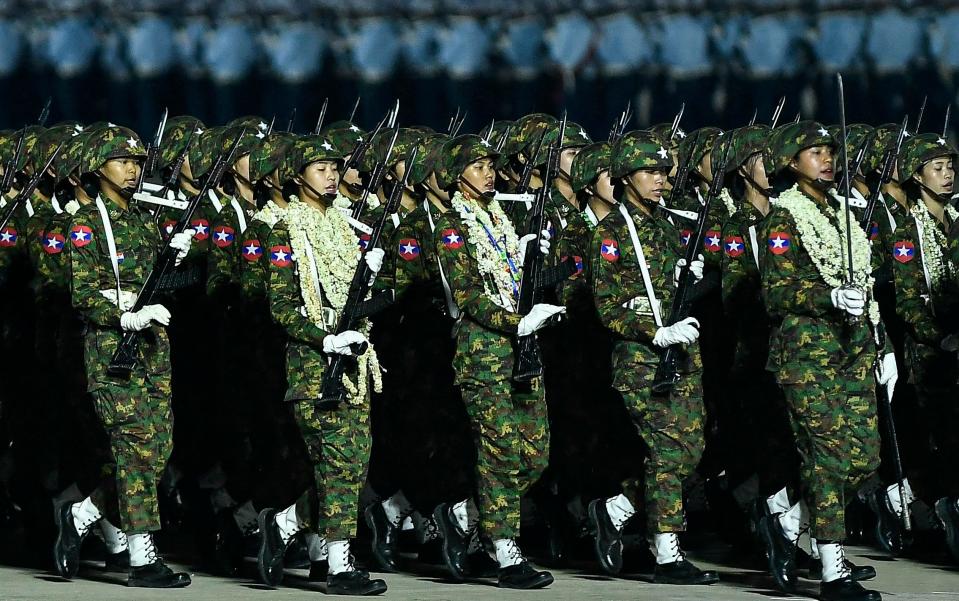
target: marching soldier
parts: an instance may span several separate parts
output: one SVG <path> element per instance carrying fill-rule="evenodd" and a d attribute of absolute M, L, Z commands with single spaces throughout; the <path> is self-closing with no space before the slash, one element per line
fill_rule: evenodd
<path fill-rule="evenodd" d="M 712 584 L 719 580 L 715 572 L 701 570 L 685 558 L 677 535 L 685 529 L 682 493 L 684 480 L 693 474 L 702 454 L 704 413 L 700 375 L 702 367 L 695 344 L 699 335 L 697 319 L 691 318 L 664 327 L 661 314 L 669 308 L 683 263 L 680 237 L 670 223 L 656 213 L 672 163 L 669 152 L 651 132 L 635 131 L 624 136 L 612 150 L 610 171 L 619 205 L 599 224 L 592 237 L 593 296 L 601 321 L 615 336 L 613 355 L 613 385 L 621 394 L 632 419 L 649 453 L 645 473 L 647 537 L 656 561 L 654 582 L 677 584 Z M 615 575 L 622 567 L 622 529 L 642 504 L 642 482 L 637 478 L 624 482 L 624 493 L 611 498 L 591 501 L 588 514 L 595 533 L 597 556 L 604 570 Z M 653 393 L 651 387 L 661 348 L 681 344 L 680 380 L 670 393 Z M 697 280 L 702 278 L 702 259 L 689 266 Z"/>
<path fill-rule="evenodd" d="M 85 358 L 88 385 L 98 415 L 109 436 L 116 474 L 80 503 L 65 503 L 55 508 L 59 535 L 54 549 L 58 573 L 67 578 L 74 576 L 79 566 L 79 549 L 86 534 L 105 515 L 119 514 L 118 522 L 128 541 L 130 566 L 128 586 L 171 588 L 189 585 L 190 575 L 173 571 L 161 561 L 151 534 L 161 528 L 156 486 L 172 450 L 169 347 L 164 327 L 170 324 L 170 312 L 161 304 L 148 305 L 135 312 L 130 311 L 158 253 L 161 239 L 150 214 L 129 202 L 146 153 L 136 133 L 114 125 L 97 131 L 88 138 L 89 156 L 79 170 L 86 193 L 95 201 L 78 210 L 70 225 L 70 259 L 73 276 L 72 301 L 86 325 Z M 141 332 L 138 361 L 129 379 L 114 377 L 106 372 L 124 332 Z M 188 253 L 193 231 L 188 229 L 170 241 L 180 261 Z"/>

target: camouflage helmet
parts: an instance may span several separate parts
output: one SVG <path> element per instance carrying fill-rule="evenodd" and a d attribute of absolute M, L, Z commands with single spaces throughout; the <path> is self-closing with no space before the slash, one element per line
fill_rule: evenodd
<path fill-rule="evenodd" d="M 501 142 L 505 143 L 502 137 L 508 133 L 511 133 L 514 125 L 514 121 L 508 120 L 500 120 L 492 123 L 492 131 L 488 125 L 483 128 L 479 134 L 482 137 L 488 140 L 495 148 L 499 146 Z"/>
<path fill-rule="evenodd" d="M 285 157 L 296 141 L 296 135 L 284 132 L 278 132 L 265 137 L 260 145 L 255 147 L 250 154 L 250 181 L 256 183 L 271 173 L 279 169 L 285 161 Z"/>
<path fill-rule="evenodd" d="M 98 128 L 87 128 L 83 132 L 73 135 L 66 139 L 64 145 L 51 166 L 54 172 L 57 181 L 61 181 L 67 178 L 75 172 L 80 167 L 84 160 L 84 156 L 87 151 L 89 139 L 91 135 Z"/>
<path fill-rule="evenodd" d="M 321 135 L 308 135 L 297 139 L 287 153 L 281 177 L 285 175 L 288 179 L 302 172 L 304 168 L 313 163 L 321 161 L 334 161 L 342 165 L 343 157 L 342 152 L 335 147 L 328 138 Z"/>
<path fill-rule="evenodd" d="M 421 139 L 418 145 L 418 151 L 416 159 L 410 168 L 409 185 L 415 185 L 420 184 L 426 181 L 431 173 L 436 169 L 438 160 L 441 154 L 444 144 L 451 139 L 448 135 L 435 133 Z"/>
<path fill-rule="evenodd" d="M 906 138 L 903 142 L 898 161 L 898 181 L 905 184 L 913 175 L 919 172 L 925 164 L 937 158 L 950 157 L 955 161 L 957 156 L 957 150 L 938 134 L 928 133 Z"/>
<path fill-rule="evenodd" d="M 871 140 L 874 130 L 871 126 L 864 124 L 848 124 L 847 131 L 846 150 L 850 164 L 854 162 L 858 150 L 865 144 L 867 154 L 871 144 Z M 841 152 L 841 148 L 842 134 L 840 125 L 832 125 L 827 128 L 837 144 L 837 152 Z M 836 159 L 835 168 L 837 173 L 842 171 L 844 167 L 841 159 L 841 155 L 837 155 Z M 865 154 L 863 164 L 860 165 L 860 170 L 865 174 Z"/>
<path fill-rule="evenodd" d="M 23 130 L 23 143 L 20 157 L 15 166 L 15 171 L 19 172 L 24 170 L 32 154 L 33 148 L 37 142 L 40 136 L 46 129 L 36 125 L 27 127 Z M 14 137 L 14 151 L 18 141 L 19 131 Z"/>
<path fill-rule="evenodd" d="M 696 169 L 703 160 L 708 152 L 712 151 L 714 143 L 724 133 L 720 129 L 713 127 L 704 127 L 689 134 L 680 142 L 678 147 L 679 163 L 683 165 L 686 160 L 691 158 L 690 167 L 691 171 Z"/>
<path fill-rule="evenodd" d="M 441 151 L 441 157 L 438 162 L 442 166 L 437 170 L 437 182 L 445 190 L 454 184 L 470 164 L 485 158 L 490 158 L 495 161 L 499 156 L 491 143 L 477 135 L 469 134 L 458 136 L 446 142 Z"/>
<path fill-rule="evenodd" d="M 230 150 L 232 144 L 239 139 L 239 143 L 234 156 L 234 162 L 245 155 L 250 154 L 253 150 L 259 146 L 267 135 L 257 129 L 252 129 L 245 127 L 228 127 L 221 132 L 219 142 L 219 153 L 224 153 Z M 215 160 L 217 156 L 213 155 L 212 159 Z"/>
<path fill-rule="evenodd" d="M 399 162 L 403 160 L 424 135 L 420 131 L 410 128 L 399 128 L 396 136 L 396 140 L 386 168 L 391 169 Z M 383 128 L 379 131 L 373 140 L 370 149 L 364 156 L 360 170 L 368 172 L 373 170 L 377 162 L 384 159 L 396 130 Z"/>
<path fill-rule="evenodd" d="M 531 153 L 531 148 L 547 130 L 557 123 L 556 118 L 544 113 L 535 113 L 522 117 L 515 121 L 502 151 L 504 162 L 507 158 L 519 155 L 529 150 Z"/>
<path fill-rule="evenodd" d="M 167 122 L 160 145 L 160 151 L 157 166 L 162 169 L 168 167 L 173 164 L 184 149 L 187 143 L 193 144 L 197 142 L 196 138 L 207 128 L 198 118 L 186 115 L 169 118 Z"/>
<path fill-rule="evenodd" d="M 591 143 L 592 141 L 587 132 L 578 124 L 571 122 L 567 122 L 567 126 L 564 133 L 564 137 L 560 149 L 574 148 L 578 148 Z M 547 154 L 546 149 L 551 145 L 555 143 L 559 133 L 559 123 L 547 130 L 543 140 L 543 145 L 538 155 L 534 157 L 535 161 L 534 166 L 538 167 L 544 165 L 547 159 Z M 531 146 L 529 152 L 530 153 L 534 152 Z"/>
<path fill-rule="evenodd" d="M 39 135 L 31 151 L 28 163 L 34 173 L 41 169 L 53 153 L 62 144 L 64 148 L 70 140 L 82 133 L 83 129 L 77 124 L 60 124 L 46 130 Z M 63 154 L 62 146 L 59 154 Z"/>
<path fill-rule="evenodd" d="M 367 139 L 368 132 L 349 121 L 341 120 L 332 123 L 323 129 L 320 134 L 324 136 L 346 156 L 351 155 L 358 145 Z"/>
<path fill-rule="evenodd" d="M 10 160 L 12 154 L 13 154 L 18 132 L 13 130 L 0 130 L 0 165 L 5 166 L 6 162 Z"/>
<path fill-rule="evenodd" d="M 254 115 L 248 115 L 233 119 L 224 126 L 227 128 L 240 127 L 244 127 L 252 131 L 255 130 L 265 135 L 270 130 L 270 124 L 261 117 Z"/>
<path fill-rule="evenodd" d="M 867 175 L 877 170 L 881 169 L 885 153 L 895 145 L 901 128 L 901 124 L 891 123 L 887 123 L 875 128 L 861 168 L 862 173 Z M 909 139 L 908 131 L 902 143 Z"/>
<path fill-rule="evenodd" d="M 765 150 L 766 143 L 771 131 L 769 126 L 762 124 L 756 124 L 736 129 L 717 139 L 713 151 L 713 167 L 715 168 L 723 153 L 725 144 L 732 144 L 726 169 L 727 173 L 733 171 L 743 164 L 752 156 Z"/>
<path fill-rule="evenodd" d="M 83 155 L 79 169 L 81 174 L 94 172 L 105 164 L 108 160 L 123 158 L 146 158 L 146 150 L 138 135 L 131 130 L 125 127 L 114 125 L 91 130 L 87 143 L 87 151 Z"/>
<path fill-rule="evenodd" d="M 769 137 L 764 155 L 764 165 L 768 176 L 772 177 L 781 171 L 802 151 L 808 148 L 825 145 L 835 148 L 837 144 L 835 140 L 823 125 L 815 121 L 807 120 L 781 126 L 775 129 Z"/>
<path fill-rule="evenodd" d="M 592 184 L 603 170 L 610 170 L 611 145 L 607 142 L 600 142 L 590 144 L 581 149 L 573 160 L 570 170 L 570 182 L 573 192 L 580 192 Z"/>
<path fill-rule="evenodd" d="M 671 169 L 673 161 L 661 138 L 648 130 L 634 130 L 624 135 L 611 149 L 611 157 L 610 176 L 614 178 L 622 178 L 640 169 Z"/>
<path fill-rule="evenodd" d="M 193 178 L 197 180 L 207 174 L 220 152 L 220 148 L 222 135 L 226 128 L 222 127 L 213 127 L 205 130 L 198 136 L 194 137 L 188 152 L 189 163 Z"/>
<path fill-rule="evenodd" d="M 673 123 L 669 123 L 662 123 L 652 126 L 649 130 L 660 142 L 664 146 L 669 150 L 674 150 L 678 148 L 689 135 L 680 127 L 678 127 L 674 136 L 670 139 Z"/>

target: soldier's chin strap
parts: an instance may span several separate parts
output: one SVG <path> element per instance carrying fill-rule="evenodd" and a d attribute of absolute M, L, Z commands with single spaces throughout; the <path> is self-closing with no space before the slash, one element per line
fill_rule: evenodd
<path fill-rule="evenodd" d="M 98 170 L 97 173 L 100 180 L 101 181 L 106 183 L 107 187 L 113 190 L 123 198 L 124 200 L 129 201 L 132 199 L 136 189 L 130 188 L 124 188 L 117 185 L 104 174 L 102 170 Z"/>
<path fill-rule="evenodd" d="M 764 187 L 759 184 L 745 169 L 740 168 L 740 175 L 760 193 L 767 198 L 771 197 L 773 193 L 773 187 Z"/>
<path fill-rule="evenodd" d="M 949 194 L 938 193 L 934 191 L 929 187 L 918 180 L 914 179 L 915 183 L 923 190 L 933 197 L 934 200 L 945 205 L 949 205 L 953 197 Z"/>
<path fill-rule="evenodd" d="M 650 213 L 654 212 L 655 208 L 659 206 L 657 202 L 644 197 L 629 177 L 622 179 L 626 184 L 635 194 L 641 201 L 645 205 L 650 209 Z"/>
<path fill-rule="evenodd" d="M 252 181 L 240 174 L 235 168 L 231 168 L 231 174 L 242 183 L 252 189 L 255 187 Z"/>
<path fill-rule="evenodd" d="M 301 178 L 299 178 L 299 184 L 310 191 L 319 198 L 322 198 L 331 204 L 336 198 L 336 193 L 331 194 L 323 193 L 319 192 L 314 188 L 307 182 Z"/>
<path fill-rule="evenodd" d="M 495 191 L 489 192 L 483 192 L 478 189 L 468 181 L 461 176 L 460 175 L 458 181 L 463 184 L 473 192 L 479 197 L 482 197 L 488 200 L 493 200 L 495 197 Z"/>

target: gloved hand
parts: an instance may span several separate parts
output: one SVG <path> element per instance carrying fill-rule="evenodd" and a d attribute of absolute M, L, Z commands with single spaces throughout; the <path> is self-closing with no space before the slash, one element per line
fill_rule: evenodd
<path fill-rule="evenodd" d="M 857 317 L 863 315 L 865 306 L 865 296 L 863 292 L 857 288 L 839 287 L 831 290 L 831 299 L 832 303 L 836 308 L 846 312 L 850 315 Z"/>
<path fill-rule="evenodd" d="M 332 335 L 327 335 L 323 340 L 323 352 L 330 354 L 337 354 L 349 356 L 354 355 L 350 345 L 367 343 L 366 337 L 358 331 L 348 330 L 340 334 Z"/>
<path fill-rule="evenodd" d="M 692 317 L 688 317 L 683 320 L 672 325 L 662 327 L 657 330 L 653 340 L 654 347 L 664 348 L 677 344 L 690 344 L 696 341 L 699 336 L 699 321 Z"/>
<path fill-rule="evenodd" d="M 364 255 L 364 260 L 371 271 L 375 274 L 379 272 L 383 264 L 385 253 L 382 248 L 374 248 L 367 251 Z"/>
<path fill-rule="evenodd" d="M 700 253 L 695 261 L 694 260 L 689 268 L 695 279 L 695 283 L 701 281 L 703 277 L 704 263 L 704 256 Z M 682 269 L 686 264 L 686 258 L 682 258 L 677 261 L 674 271 L 674 286 L 678 286 L 679 279 Z"/>
<path fill-rule="evenodd" d="M 886 387 L 887 398 L 892 402 L 894 390 L 898 379 L 898 370 L 895 355 L 894 353 L 887 353 L 883 358 L 876 371 L 877 382 Z"/>
<path fill-rule="evenodd" d="M 163 305 L 155 304 L 153 305 L 148 305 L 135 312 L 125 312 L 121 315 L 120 320 L 121 328 L 125 331 L 141 331 L 148 328 L 152 322 L 156 322 L 164 326 L 168 326 L 171 319 L 171 314 Z"/>
<path fill-rule="evenodd" d="M 562 306 L 541 303 L 533 306 L 528 314 L 522 318 L 518 326 L 517 336 L 523 337 L 531 334 L 541 329 L 552 316 L 566 313 L 566 307 Z"/>
<path fill-rule="evenodd" d="M 192 244 L 193 237 L 196 233 L 194 229 L 189 229 L 189 228 L 173 236 L 170 242 L 170 247 L 178 251 L 175 260 L 175 266 L 179 266 L 188 254 Z"/>
<path fill-rule="evenodd" d="M 520 265 L 525 264 L 526 252 L 529 244 L 537 238 L 537 234 L 528 234 L 519 239 L 519 259 Z M 548 255 L 551 244 L 550 242 L 551 236 L 548 230 L 542 229 L 539 249 L 541 254 Z"/>
<path fill-rule="evenodd" d="M 959 351 L 959 337 L 955 334 L 950 334 L 943 338 L 940 344 L 941 349 L 947 352 L 954 352 Z"/>

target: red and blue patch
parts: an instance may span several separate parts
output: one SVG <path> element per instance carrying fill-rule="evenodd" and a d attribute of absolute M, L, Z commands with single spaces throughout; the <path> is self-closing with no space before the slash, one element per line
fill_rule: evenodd
<path fill-rule="evenodd" d="M 689 243 L 692 235 L 692 231 L 688 229 L 685 229 L 680 232 L 680 241 L 683 246 L 687 246 Z"/>
<path fill-rule="evenodd" d="M 447 229 L 442 232 L 442 240 L 445 247 L 453 250 L 461 248 L 463 245 L 463 238 L 461 237 L 456 229 Z"/>
<path fill-rule="evenodd" d="M 208 239 L 210 226 L 208 221 L 204 219 L 194 219 L 191 223 L 191 228 L 195 230 L 194 239 L 200 241 Z"/>
<path fill-rule="evenodd" d="M 407 261 L 411 261 L 416 259 L 420 256 L 421 248 L 417 240 L 415 239 L 407 238 L 399 240 L 399 246 L 398 251 L 401 258 Z"/>
<path fill-rule="evenodd" d="M 78 248 L 86 247 L 92 240 L 92 230 L 90 227 L 83 225 L 75 225 L 71 230 L 70 236 L 73 245 Z"/>
<path fill-rule="evenodd" d="M 214 243 L 217 247 L 224 248 L 230 246 L 233 242 L 235 238 L 235 232 L 230 226 L 218 226 L 214 228 Z"/>
<path fill-rule="evenodd" d="M 869 238 L 871 241 L 875 240 L 879 237 L 880 231 L 878 223 L 874 221 L 871 224 L 869 232 Z"/>
<path fill-rule="evenodd" d="M 281 245 L 273 246 L 270 251 L 270 260 L 273 265 L 280 268 L 286 268 L 290 266 L 292 261 L 291 254 L 291 250 L 289 246 Z"/>
<path fill-rule="evenodd" d="M 601 257 L 607 261 L 612 262 L 616 262 L 620 257 L 619 243 L 615 240 L 611 239 L 603 239 L 601 247 Z"/>
<path fill-rule="evenodd" d="M 116 257 L 118 264 L 122 264 L 124 262 L 125 258 L 125 254 L 122 252 L 117 252 Z"/>
<path fill-rule="evenodd" d="M 364 233 L 360 235 L 358 242 L 359 249 L 365 251 L 369 246 L 371 238 L 370 234 Z"/>
<path fill-rule="evenodd" d="M 721 232 L 714 230 L 708 230 L 704 240 L 704 246 L 707 251 L 713 253 L 721 251 Z"/>
<path fill-rule="evenodd" d="M 910 241 L 904 239 L 893 244 L 893 258 L 898 262 L 904 264 L 912 261 L 915 256 L 915 245 Z"/>
<path fill-rule="evenodd" d="M 724 238 L 724 245 L 725 253 L 732 258 L 736 258 L 742 255 L 745 249 L 744 241 L 741 236 L 731 235 Z"/>
<path fill-rule="evenodd" d="M 12 247 L 16 245 L 18 238 L 18 232 L 11 227 L 5 227 L 0 233 L 0 247 Z"/>
<path fill-rule="evenodd" d="M 62 234 L 54 232 L 44 236 L 43 243 L 43 249 L 45 253 L 52 255 L 61 253 L 65 244 L 65 238 Z"/>
<path fill-rule="evenodd" d="M 263 254 L 263 250 L 259 241 L 251 239 L 252 240 L 246 240 L 243 244 L 242 257 L 249 262 L 257 262 Z"/>
<path fill-rule="evenodd" d="M 564 256 L 560 261 L 565 262 L 571 259 L 573 260 L 576 270 L 570 277 L 571 279 L 575 279 L 582 275 L 584 271 L 584 262 L 582 257 L 578 256 Z"/>
<path fill-rule="evenodd" d="M 165 237 L 169 237 L 175 227 L 178 221 L 173 219 L 167 219 L 161 226 L 161 230 Z"/>
<path fill-rule="evenodd" d="M 791 247 L 791 234 L 784 232 L 772 232 L 768 238 L 768 242 L 769 250 L 775 255 L 782 255 L 788 252 Z"/>

